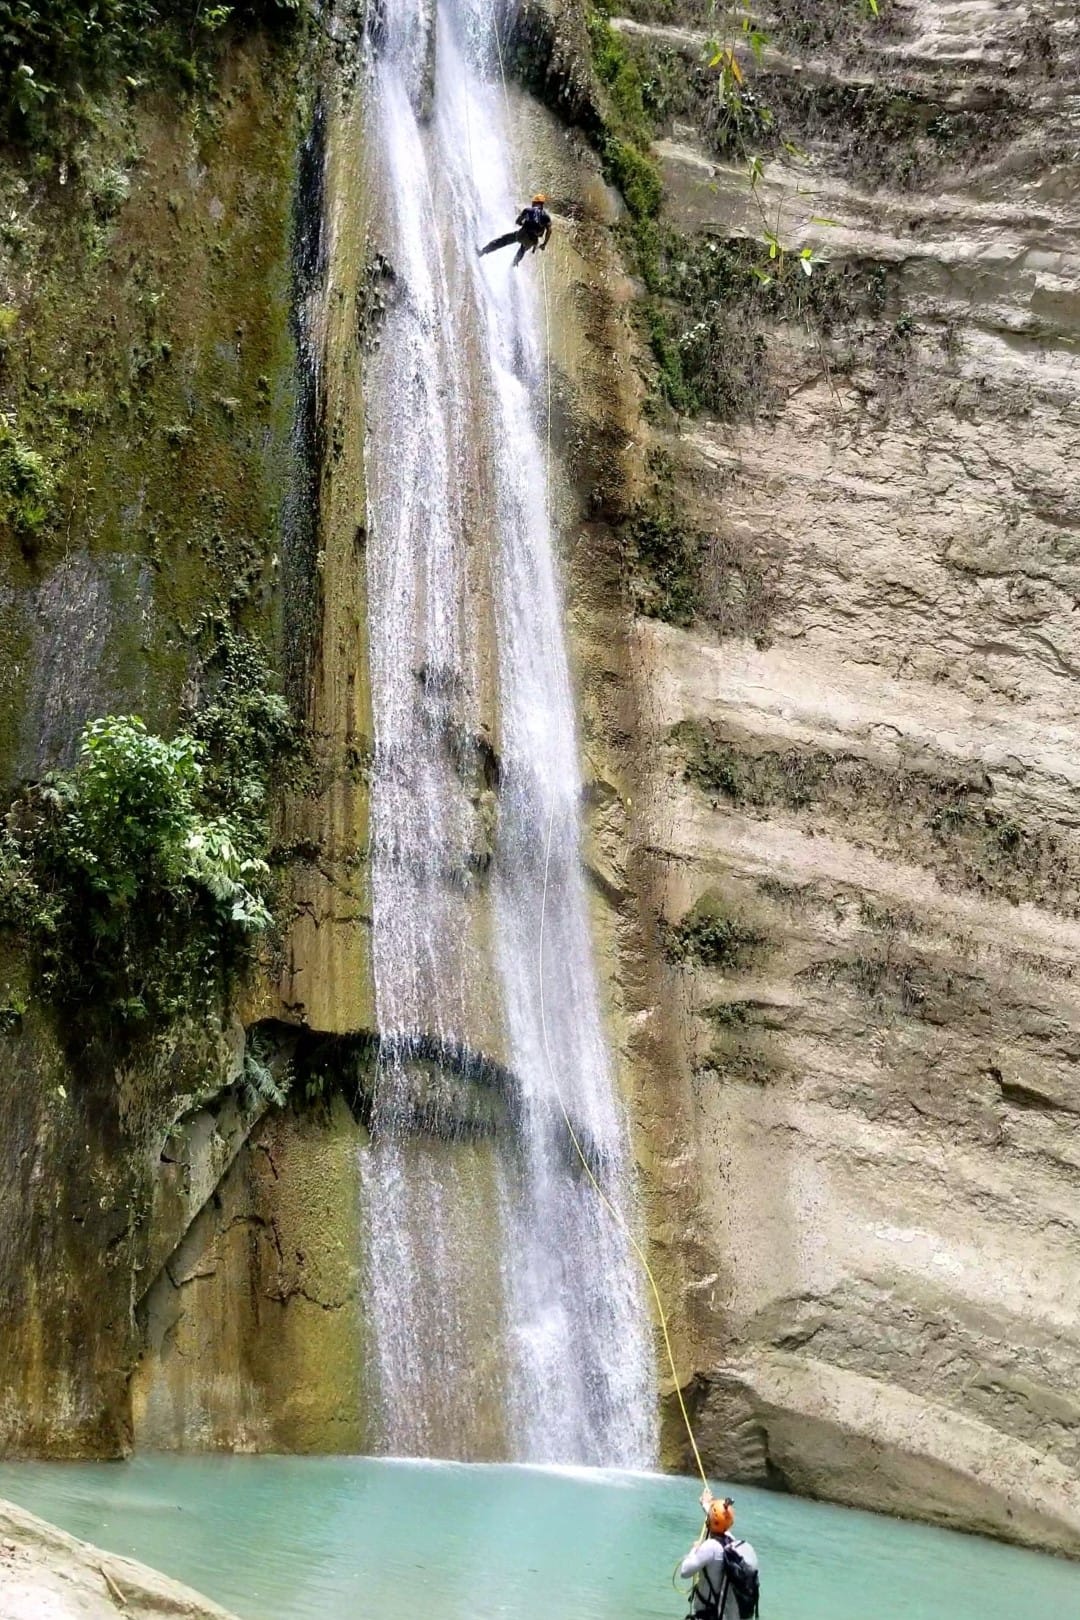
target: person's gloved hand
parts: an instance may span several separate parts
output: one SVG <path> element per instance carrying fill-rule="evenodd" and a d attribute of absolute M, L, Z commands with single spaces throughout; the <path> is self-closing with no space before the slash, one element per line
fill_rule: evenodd
<path fill-rule="evenodd" d="M 707 1485 L 702 1492 L 699 1501 L 703 1512 L 707 1514 L 714 1498 Z"/>

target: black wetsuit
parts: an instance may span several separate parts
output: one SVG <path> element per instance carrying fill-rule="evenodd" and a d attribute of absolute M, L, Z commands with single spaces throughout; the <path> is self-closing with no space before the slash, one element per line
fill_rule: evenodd
<path fill-rule="evenodd" d="M 518 265 L 525 253 L 539 246 L 545 246 L 552 227 L 551 219 L 543 205 L 533 204 L 523 209 L 516 219 L 516 229 L 491 241 L 478 251 L 483 255 L 516 243 L 520 245 L 513 261 L 514 266 Z"/>

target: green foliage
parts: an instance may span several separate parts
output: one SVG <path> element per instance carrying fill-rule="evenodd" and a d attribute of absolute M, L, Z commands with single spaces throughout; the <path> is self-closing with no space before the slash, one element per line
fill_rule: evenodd
<path fill-rule="evenodd" d="M 606 92 L 607 104 L 604 134 L 599 145 L 605 177 L 621 191 L 633 221 L 649 221 L 658 214 L 662 198 L 662 185 L 659 168 L 651 154 L 652 125 L 644 106 L 642 77 L 621 36 L 612 28 L 605 13 L 595 8 L 588 13 L 587 24 L 593 67 Z"/>
<path fill-rule="evenodd" d="M 170 740 L 153 735 L 138 716 L 106 717 L 85 727 L 76 768 L 24 790 L 10 810 L 0 852 L 0 922 L 21 934 L 35 950 L 41 991 L 85 1011 L 112 1028 L 164 1022 L 186 1011 L 199 1011 L 218 1002 L 249 952 L 251 939 L 268 928 L 267 801 L 271 772 L 293 743 L 285 702 L 269 689 L 266 662 L 254 644 L 231 633 L 203 669 L 217 684 L 191 729 Z"/>
<path fill-rule="evenodd" d="M 25 858 L 19 843 L 7 826 L 0 828 L 0 926 L 25 936 L 50 932 L 53 926 L 53 918 L 46 899 L 35 880 L 31 865 Z"/>
<path fill-rule="evenodd" d="M 45 458 L 26 444 L 16 431 L 11 419 L 0 414 L 0 525 L 8 526 L 23 539 L 32 538 L 42 529 L 49 517 L 54 487 L 53 473 Z"/>
<path fill-rule="evenodd" d="M 669 926 L 665 943 L 665 953 L 671 961 L 697 964 L 711 968 L 730 968 L 740 965 L 748 948 L 765 942 L 762 933 L 746 925 L 731 915 L 718 895 L 710 891 L 704 895 L 677 925 Z"/>
<path fill-rule="evenodd" d="M 808 0 L 769 0 L 770 21 L 779 43 L 808 49 L 825 45 L 838 46 L 857 44 L 862 40 L 868 25 L 887 20 L 893 9 L 893 0 Z"/>
<path fill-rule="evenodd" d="M 608 137 L 603 150 L 605 174 L 621 191 L 629 211 L 636 220 L 650 219 L 658 213 L 662 197 L 662 184 L 658 166 L 652 158 L 629 142 L 616 137 Z"/>
<path fill-rule="evenodd" d="M 195 826 L 193 801 L 202 769 L 195 739 L 183 734 L 170 743 L 149 733 L 139 717 L 108 717 L 89 723 L 82 735 L 78 769 L 68 778 L 59 778 L 53 790 L 59 810 L 56 856 L 91 889 L 120 905 L 129 905 L 148 873 L 166 886 L 179 881 L 188 869 L 188 842 Z"/>
<path fill-rule="evenodd" d="M 872 262 L 815 265 L 813 275 L 805 275 L 803 254 L 786 253 L 774 243 L 719 237 L 706 231 L 693 238 L 652 221 L 648 229 L 627 231 L 627 247 L 649 295 L 643 302 L 640 320 L 656 365 L 653 394 L 661 405 L 688 416 L 705 410 L 718 421 L 752 419 L 772 402 L 764 327 L 786 322 L 804 327 L 820 345 L 838 329 L 879 313 L 886 298 L 886 271 Z M 907 332 L 902 315 L 893 343 L 898 353 Z"/>
<path fill-rule="evenodd" d="M 628 232 L 628 245 L 649 295 L 643 307 L 643 324 L 657 368 L 655 387 L 661 399 L 681 415 L 705 411 L 725 422 L 755 415 L 768 401 L 767 345 L 762 323 L 799 322 L 823 338 L 842 322 L 850 321 L 881 295 L 876 267 L 853 264 L 836 267 L 820 264 L 811 278 L 801 271 L 799 257 L 776 252 L 770 260 L 770 246 L 741 238 L 725 240 L 707 232 L 693 237 L 653 224 L 647 232 Z"/>
<path fill-rule="evenodd" d="M 266 842 L 267 789 L 274 767 L 297 748 L 295 730 L 286 699 L 272 688 L 264 652 L 257 642 L 223 625 L 215 628 L 212 656 L 203 665 L 203 680 L 211 688 L 191 727 L 204 756 L 204 793 L 209 802 L 229 806 L 230 814 L 240 825 L 244 839 L 257 843 Z"/>
<path fill-rule="evenodd" d="M 613 126 L 642 145 L 647 145 L 652 134 L 643 99 L 643 82 L 637 63 L 629 53 L 622 38 L 610 25 L 607 18 L 593 11 L 587 21 L 594 69 L 609 94 Z"/>
<path fill-rule="evenodd" d="M 247 0 L 247 4 L 204 6 L 197 0 L 97 0 L 88 5 L 71 0 L 0 0 L 0 138 L 28 141 L 45 140 L 60 113 L 85 113 L 88 96 L 117 82 L 134 88 L 151 76 L 189 88 L 197 82 L 201 62 L 214 37 L 231 20 L 272 22 L 297 15 L 303 8 L 303 0 Z"/>
<path fill-rule="evenodd" d="M 751 1003 L 744 1001 L 726 1001 L 706 1008 L 706 1012 L 711 1022 L 722 1028 L 736 1028 L 746 1026 L 750 1021 Z"/>
<path fill-rule="evenodd" d="M 812 83 L 797 76 L 776 74 L 765 81 L 776 119 L 776 127 L 792 132 L 801 144 L 828 145 L 832 170 L 856 178 L 863 187 L 887 184 L 895 188 L 921 186 L 945 164 L 969 162 L 999 143 L 1017 129 L 1023 108 L 1015 91 L 1006 84 L 989 100 L 959 108 L 943 108 L 937 96 L 898 89 L 886 83 L 868 85 L 845 79 Z"/>
<path fill-rule="evenodd" d="M 278 1065 L 278 1071 L 275 1075 L 274 1062 L 277 1055 L 275 1046 L 263 1032 L 257 1030 L 250 1038 L 244 1055 L 243 1084 L 245 1101 L 248 1107 L 255 1108 L 260 1102 L 279 1108 L 284 1106 L 295 1077 L 292 1063 L 287 1059 Z"/>
<path fill-rule="evenodd" d="M 0 1034 L 9 1033 L 18 1029 L 28 1009 L 28 1002 L 21 993 L 11 991 L 8 986 L 0 996 Z"/>
<path fill-rule="evenodd" d="M 766 341 L 763 333 L 750 327 L 734 312 L 716 305 L 696 321 L 688 322 L 683 314 L 653 307 L 647 316 L 651 348 L 658 365 L 657 381 L 660 394 L 680 415 L 706 413 L 718 421 L 733 421 L 754 414 L 767 397 Z"/>
<path fill-rule="evenodd" d="M 701 725 L 694 721 L 684 721 L 674 728 L 673 737 L 687 753 L 685 777 L 707 793 L 721 795 L 736 803 L 743 798 L 746 786 L 741 755 L 730 745 L 722 740 L 711 727 Z"/>
<path fill-rule="evenodd" d="M 685 628 L 699 621 L 706 623 L 720 636 L 743 636 L 761 646 L 768 645 L 771 624 L 778 605 L 776 591 L 767 581 L 753 544 L 743 539 L 698 530 L 681 515 L 661 461 L 653 500 L 632 512 L 624 526 L 628 578 L 636 611 Z"/>
<path fill-rule="evenodd" d="M 640 510 L 628 523 L 626 532 L 633 549 L 634 576 L 637 582 L 636 607 L 638 611 L 683 627 L 693 624 L 701 605 L 701 559 L 704 537 L 678 520 L 672 509 L 666 506 L 658 506 L 650 510 Z"/>
<path fill-rule="evenodd" d="M 694 721 L 681 722 L 671 734 L 686 756 L 685 777 L 707 793 L 757 806 L 776 802 L 795 810 L 826 798 L 830 786 L 838 785 L 837 760 L 824 752 L 791 750 L 758 755 L 746 753 L 724 739 L 712 726 Z"/>
<path fill-rule="evenodd" d="M 655 299 L 648 299 L 643 306 L 642 321 L 657 369 L 655 385 L 660 397 L 680 415 L 694 415 L 700 407 L 702 398 L 684 368 L 681 338 L 681 322 L 675 313 L 662 307 Z"/>

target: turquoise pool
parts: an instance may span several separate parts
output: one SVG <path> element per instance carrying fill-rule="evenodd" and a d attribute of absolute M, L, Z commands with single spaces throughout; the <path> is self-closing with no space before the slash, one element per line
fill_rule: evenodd
<path fill-rule="evenodd" d="M 247 1620 L 483 1620 L 653 1620 L 684 1615 L 685 1603 L 671 1586 L 671 1570 L 700 1527 L 695 1483 L 668 1477 L 343 1458 L 143 1457 L 124 1464 L 0 1464 L 0 1493 L 112 1550 L 137 1557 L 191 1583 Z M 735 1490 L 739 1530 L 757 1546 L 763 1568 L 763 1620 L 1070 1620 L 1080 1620 L 1080 1566 L 970 1537 L 752 1490 Z"/>

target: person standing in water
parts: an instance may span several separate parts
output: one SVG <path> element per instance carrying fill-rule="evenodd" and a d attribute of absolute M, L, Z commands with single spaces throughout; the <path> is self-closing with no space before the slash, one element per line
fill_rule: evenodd
<path fill-rule="evenodd" d="M 546 209 L 546 195 L 537 193 L 533 198 L 531 204 L 521 210 L 516 221 L 516 229 L 492 240 L 477 252 L 482 256 L 515 243 L 519 244 L 518 251 L 513 261 L 513 267 L 517 266 L 526 252 L 546 248 L 552 229 L 552 221 Z"/>
<path fill-rule="evenodd" d="M 760 1585 L 758 1559 L 751 1544 L 729 1534 L 735 1518 L 732 1498 L 717 1499 L 706 1489 L 700 1498 L 706 1521 L 702 1536 L 681 1563 L 679 1574 L 694 1581 L 690 1596 L 690 1614 L 693 1620 L 751 1620 L 758 1615 Z"/>

